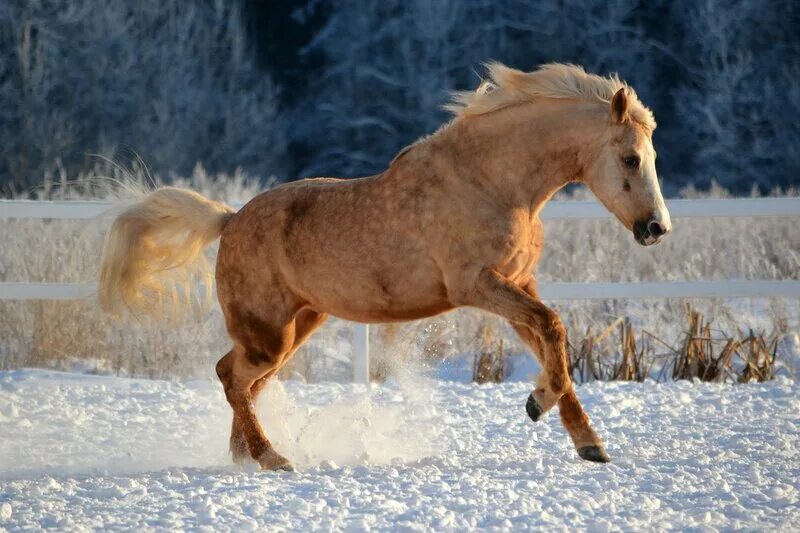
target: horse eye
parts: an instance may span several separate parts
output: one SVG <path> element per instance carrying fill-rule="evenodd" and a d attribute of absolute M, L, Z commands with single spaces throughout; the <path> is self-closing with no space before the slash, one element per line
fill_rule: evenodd
<path fill-rule="evenodd" d="M 638 168 L 640 164 L 640 160 L 639 156 L 635 155 L 625 156 L 623 159 L 624 164 L 628 167 L 634 169 Z"/>

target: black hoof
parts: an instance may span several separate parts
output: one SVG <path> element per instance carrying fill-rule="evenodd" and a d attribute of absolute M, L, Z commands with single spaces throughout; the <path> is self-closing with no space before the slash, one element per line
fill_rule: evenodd
<path fill-rule="evenodd" d="M 580 457 L 586 460 L 599 463 L 606 463 L 610 462 L 610 458 L 606 452 L 601 447 L 593 445 L 581 447 L 577 450 Z"/>
<path fill-rule="evenodd" d="M 533 394 L 531 394 L 528 399 L 526 405 L 526 410 L 529 416 L 534 422 L 538 421 L 543 413 L 543 411 L 539 405 L 534 398 Z"/>

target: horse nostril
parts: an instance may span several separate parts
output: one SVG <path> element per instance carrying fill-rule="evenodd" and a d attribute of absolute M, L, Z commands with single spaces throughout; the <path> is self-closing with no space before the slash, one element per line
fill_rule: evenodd
<path fill-rule="evenodd" d="M 660 237 L 667 233 L 667 229 L 666 225 L 662 222 L 657 220 L 653 220 L 648 223 L 647 228 L 651 235 L 656 238 Z"/>

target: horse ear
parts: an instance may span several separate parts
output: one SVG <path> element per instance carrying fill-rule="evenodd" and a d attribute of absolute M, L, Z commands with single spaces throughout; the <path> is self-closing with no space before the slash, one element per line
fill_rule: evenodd
<path fill-rule="evenodd" d="M 625 88 L 623 87 L 618 90 L 614 95 L 611 102 L 611 110 L 612 120 L 616 123 L 621 123 L 626 121 L 628 112 L 628 96 Z"/>

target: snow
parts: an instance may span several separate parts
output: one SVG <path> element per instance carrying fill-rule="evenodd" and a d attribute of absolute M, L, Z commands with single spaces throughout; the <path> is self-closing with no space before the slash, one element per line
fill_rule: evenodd
<path fill-rule="evenodd" d="M 210 381 L 171 382 L 82 375 L 34 370 L 19 370 L 0 374 L 0 529 L 47 528 L 70 529 L 211 528 L 215 530 L 401 529 L 405 530 L 518 529 L 589 529 L 595 531 L 651 529 L 800 529 L 800 389 L 785 376 L 768 384 L 718 385 L 695 383 L 591 383 L 577 389 L 614 462 L 602 465 L 579 461 L 555 413 L 535 425 L 525 416 L 524 403 L 531 386 L 517 382 L 483 386 L 413 377 L 382 385 L 272 383 L 259 403 L 262 420 L 276 447 L 294 461 L 298 471 L 274 473 L 233 466 L 226 453 L 230 414 L 218 384 Z"/>

